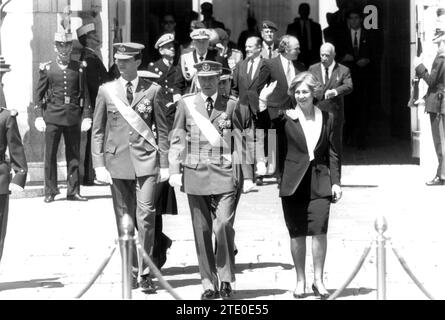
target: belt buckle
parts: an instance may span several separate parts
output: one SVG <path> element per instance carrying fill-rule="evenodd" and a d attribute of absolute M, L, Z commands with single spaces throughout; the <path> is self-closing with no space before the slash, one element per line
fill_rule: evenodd
<path fill-rule="evenodd" d="M 65 96 L 64 99 L 64 103 L 66 104 L 70 104 L 71 102 L 71 97 L 67 96 Z"/>

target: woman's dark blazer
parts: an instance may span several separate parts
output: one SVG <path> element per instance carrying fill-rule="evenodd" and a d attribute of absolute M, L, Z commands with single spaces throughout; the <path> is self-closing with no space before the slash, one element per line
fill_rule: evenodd
<path fill-rule="evenodd" d="M 277 143 L 285 148 L 284 152 L 277 152 L 283 156 L 279 160 L 282 174 L 279 197 L 290 196 L 294 194 L 310 166 L 310 162 L 304 133 L 301 125 L 299 119 L 293 120 L 283 113 L 280 117 L 279 124 L 277 128 L 277 136 L 281 143 Z M 332 196 L 332 185 L 336 184 L 340 186 L 340 165 L 337 142 L 334 136 L 336 132 L 333 128 L 333 115 L 322 111 L 323 121 L 321 134 L 315 149 L 312 169 L 311 190 L 311 199 L 324 198 Z M 270 120 L 267 110 L 259 114 L 259 119 L 266 128 L 270 127 Z"/>

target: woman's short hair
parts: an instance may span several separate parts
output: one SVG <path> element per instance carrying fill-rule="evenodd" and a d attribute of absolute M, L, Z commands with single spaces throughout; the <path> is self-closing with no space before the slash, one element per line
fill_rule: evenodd
<path fill-rule="evenodd" d="M 312 73 L 308 72 L 303 72 L 298 74 L 297 74 L 291 83 L 288 90 L 288 94 L 292 99 L 294 103 L 296 103 L 294 95 L 296 90 L 301 84 L 305 83 L 310 90 L 314 99 L 314 104 L 321 100 L 323 95 L 323 86 L 315 77 Z"/>

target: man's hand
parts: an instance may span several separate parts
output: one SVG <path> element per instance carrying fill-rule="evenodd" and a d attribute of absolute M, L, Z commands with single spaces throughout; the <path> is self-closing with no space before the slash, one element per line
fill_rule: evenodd
<path fill-rule="evenodd" d="M 9 186 L 9 191 L 14 192 L 19 192 L 24 190 L 24 188 L 14 183 L 10 183 Z"/>
<path fill-rule="evenodd" d="M 350 54 L 346 54 L 342 60 L 342 62 L 350 62 L 354 61 L 354 57 Z"/>
<path fill-rule="evenodd" d="M 243 185 L 243 193 L 248 193 L 254 190 L 256 187 L 255 183 L 250 179 L 245 179 Z"/>
<path fill-rule="evenodd" d="M 161 168 L 160 171 L 160 182 L 163 182 L 168 180 L 170 176 L 169 171 L 169 169 L 167 168 Z"/>
<path fill-rule="evenodd" d="M 37 117 L 35 120 L 35 125 L 36 129 L 40 132 L 45 132 L 46 128 L 46 124 L 44 120 L 43 121 L 43 117 Z"/>
<path fill-rule="evenodd" d="M 267 173 L 267 168 L 265 162 L 261 161 L 257 163 L 256 168 L 256 174 L 259 176 L 265 176 Z"/>
<path fill-rule="evenodd" d="M 336 97 L 338 94 L 336 90 L 334 89 L 330 89 L 332 90 L 327 90 L 325 93 L 325 98 L 326 100 Z"/>
<path fill-rule="evenodd" d="M 95 168 L 96 180 L 103 183 L 107 183 L 111 185 L 113 184 L 111 176 L 108 170 L 104 167 L 97 167 L 99 168 Z"/>
<path fill-rule="evenodd" d="M 342 197 L 342 191 L 340 186 L 338 185 L 333 185 L 332 188 L 332 201 L 333 203 L 337 203 Z"/>
<path fill-rule="evenodd" d="M 92 120 L 90 118 L 86 118 L 82 121 L 81 126 L 81 132 L 85 132 L 89 130 L 91 128 L 92 124 Z"/>
<path fill-rule="evenodd" d="M 356 64 L 360 67 L 364 67 L 368 65 L 370 62 L 370 60 L 366 58 L 361 58 L 363 59 L 359 59 Z"/>
<path fill-rule="evenodd" d="M 272 93 L 275 89 L 277 85 L 277 81 L 274 81 L 265 86 L 264 87 L 261 91 L 259 96 L 260 100 L 267 101 L 268 98 Z"/>
<path fill-rule="evenodd" d="M 169 184 L 173 187 L 181 187 L 182 185 L 182 174 L 171 174 L 169 180 Z"/>

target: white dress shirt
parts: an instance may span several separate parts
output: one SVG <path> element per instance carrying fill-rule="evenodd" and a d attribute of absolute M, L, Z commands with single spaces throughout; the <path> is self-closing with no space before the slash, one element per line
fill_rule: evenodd
<path fill-rule="evenodd" d="M 247 67 L 247 74 L 249 74 L 249 71 L 252 63 L 253 63 L 252 72 L 252 78 L 248 80 L 252 80 L 255 74 L 261 59 L 260 55 L 252 60 L 249 59 Z"/>
<path fill-rule="evenodd" d="M 139 81 L 139 77 L 137 77 L 131 81 L 131 88 L 134 96 L 134 94 L 137 88 Z M 127 85 L 128 81 L 126 80 L 121 76 L 119 79 L 119 80 L 123 87 L 124 88 L 124 92 L 126 92 L 127 88 Z"/>
<path fill-rule="evenodd" d="M 355 34 L 357 31 L 357 42 L 358 40 L 357 44 L 359 49 L 360 47 L 361 32 L 361 28 L 360 28 L 356 30 L 355 30 L 351 28 L 350 31 L 351 33 L 352 47 L 354 47 Z"/>
<path fill-rule="evenodd" d="M 215 107 L 215 102 L 217 98 L 218 94 L 218 92 L 217 92 L 211 96 L 211 97 L 213 101 L 213 107 Z M 201 90 L 200 94 L 202 98 L 205 102 L 207 104 L 208 95 L 207 97 Z"/>
<path fill-rule="evenodd" d="M 288 85 L 290 85 L 291 81 L 295 78 L 296 73 L 295 72 L 295 68 L 292 61 L 287 59 L 282 55 L 280 55 L 281 62 L 284 70 L 284 72 L 288 81 Z M 287 72 L 289 65 L 290 67 L 290 74 L 288 79 L 287 77 Z"/>
<path fill-rule="evenodd" d="M 328 72 L 329 78 L 330 80 L 332 77 L 333 70 L 335 66 L 335 62 L 334 60 L 328 68 Z M 326 67 L 322 64 L 321 63 L 321 68 L 323 80 L 323 83 L 326 84 Z"/>

